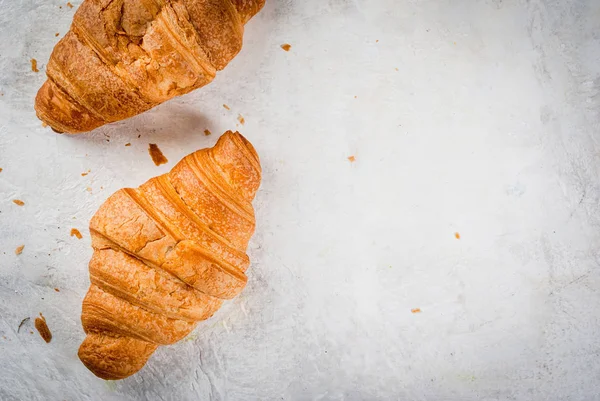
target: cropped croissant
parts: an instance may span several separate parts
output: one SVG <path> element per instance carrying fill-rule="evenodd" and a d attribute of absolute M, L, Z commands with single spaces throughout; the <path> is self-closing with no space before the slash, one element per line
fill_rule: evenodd
<path fill-rule="evenodd" d="M 120 189 L 106 201 L 91 220 L 90 229 L 94 251 L 89 267 L 91 286 L 83 302 L 82 323 L 87 336 L 80 347 L 78 355 L 86 367 L 99 377 L 113 380 L 125 378 L 141 369 L 158 346 L 175 343 L 191 332 L 199 321 L 209 318 L 219 308 L 224 300 L 233 298 L 242 291 L 247 281 L 245 272 L 249 265 L 249 259 L 245 252 L 255 228 L 254 212 L 251 203 L 260 184 L 261 170 L 258 157 L 252 145 L 238 133 L 226 132 L 213 148 L 201 150 L 187 156 L 167 174 L 152 179 L 136 189 Z"/>
<path fill-rule="evenodd" d="M 35 108 L 39 118 L 57 132 L 76 133 L 88 131 L 108 123 L 125 119 L 141 113 L 173 97 L 182 95 L 211 82 L 218 70 L 222 70 L 241 49 L 244 24 L 262 8 L 265 0 L 85 0 L 76 13 L 70 30 L 55 47 L 46 70 L 48 78 L 37 94 Z"/>

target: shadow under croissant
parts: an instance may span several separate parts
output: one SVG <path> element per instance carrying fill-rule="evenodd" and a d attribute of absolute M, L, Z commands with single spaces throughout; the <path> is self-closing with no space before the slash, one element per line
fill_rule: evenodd
<path fill-rule="evenodd" d="M 102 126 L 86 134 L 67 135 L 74 140 L 96 144 L 103 143 L 107 141 L 121 143 L 133 142 L 138 139 L 146 141 L 158 141 L 164 145 L 184 145 L 189 146 L 192 137 L 196 139 L 205 138 L 202 131 L 213 126 L 208 117 L 198 112 L 196 108 L 173 101 L 165 103 L 146 113 L 135 116 L 129 119 Z M 197 147 L 207 146 L 207 142 L 198 142 Z"/>

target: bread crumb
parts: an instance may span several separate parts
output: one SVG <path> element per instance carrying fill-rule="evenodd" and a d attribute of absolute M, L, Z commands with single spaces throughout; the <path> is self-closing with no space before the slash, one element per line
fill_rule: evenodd
<path fill-rule="evenodd" d="M 0 172 L 4 171 L 2 170 L 4 169 L 0 168 Z"/>
<path fill-rule="evenodd" d="M 291 48 L 291 45 L 287 43 L 283 44 L 282 43 L 281 47 L 284 51 L 289 52 Z"/>
<path fill-rule="evenodd" d="M 168 163 L 168 160 L 156 144 L 149 144 L 149 148 L 148 150 L 151 157 L 155 165 L 158 166 Z"/>
<path fill-rule="evenodd" d="M 24 206 L 25 203 L 21 200 L 15 199 L 17 200 L 13 200 L 13 204 L 14 203 L 19 206 Z"/>
<path fill-rule="evenodd" d="M 74 236 L 78 238 L 76 239 L 82 239 L 82 235 L 78 229 L 74 228 L 72 228 L 70 232 L 70 236 L 72 237 Z"/>
<path fill-rule="evenodd" d="M 460 233 L 457 232 L 456 231 L 454 235 L 456 239 L 460 240 L 461 238 Z"/>
<path fill-rule="evenodd" d="M 131 143 L 126 143 L 125 146 L 127 147 L 131 146 Z"/>
<path fill-rule="evenodd" d="M 227 104 L 223 104 L 223 107 L 228 110 L 232 110 L 230 108 Z"/>
<path fill-rule="evenodd" d="M 30 317 L 27 317 L 23 319 L 20 323 L 18 327 L 17 333 L 19 333 L 20 329 L 26 322 L 30 320 Z"/>
<path fill-rule="evenodd" d="M 357 99 L 357 96 L 355 94 L 354 98 Z"/>
<path fill-rule="evenodd" d="M 31 65 L 32 71 L 38 73 L 36 72 L 40 72 L 39 71 L 37 67 L 37 60 L 33 58 L 29 61 L 31 61 Z"/>
<path fill-rule="evenodd" d="M 58 37 L 59 35 L 58 31 L 55 35 L 55 37 Z"/>
<path fill-rule="evenodd" d="M 68 5 L 66 6 L 72 9 L 74 6 L 69 2 L 65 5 Z"/>
<path fill-rule="evenodd" d="M 204 131 L 204 135 L 206 136 L 210 136 L 212 134 L 210 130 L 206 129 Z"/>
<path fill-rule="evenodd" d="M 86 176 L 92 171 L 90 170 L 86 171 L 88 172 L 81 173 L 81 176 Z"/>
<path fill-rule="evenodd" d="M 48 124 L 44 122 L 42 122 L 42 127 L 44 128 L 48 127 Z"/>
<path fill-rule="evenodd" d="M 48 343 L 52 340 L 52 335 L 48 327 L 45 319 L 41 313 L 39 318 L 38 316 L 35 320 L 35 327 L 38 331 L 40 335 L 44 340 L 47 344 Z"/>
<path fill-rule="evenodd" d="M 60 289 L 58 288 L 54 288 L 55 292 L 60 292 Z"/>
<path fill-rule="evenodd" d="M 352 163 L 356 161 L 356 160 L 355 156 L 351 155 L 353 156 L 349 156 L 347 159 Z"/>
<path fill-rule="evenodd" d="M 240 114 L 239 114 L 237 119 L 239 120 L 237 121 L 241 122 L 239 123 L 243 125 L 245 124 L 245 120 L 243 116 Z"/>
<path fill-rule="evenodd" d="M 18 246 L 15 250 L 15 254 L 18 255 L 22 254 L 23 251 L 25 246 L 23 245 Z"/>
<path fill-rule="evenodd" d="M 92 192 L 92 188 L 91 187 L 87 187 L 86 189 L 88 192 Z"/>
<path fill-rule="evenodd" d="M 395 68 L 395 71 L 399 71 L 399 69 L 397 68 Z"/>
<path fill-rule="evenodd" d="M 376 43 L 380 42 L 378 41 L 380 40 L 376 40 Z"/>
<path fill-rule="evenodd" d="M 411 309 L 411 311 L 413 314 L 420 313 L 421 313 L 421 309 L 419 308 L 413 308 L 415 309 Z"/>

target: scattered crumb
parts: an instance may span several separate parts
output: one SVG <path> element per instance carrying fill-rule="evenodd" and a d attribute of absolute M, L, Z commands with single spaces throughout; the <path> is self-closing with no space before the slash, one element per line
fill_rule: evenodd
<path fill-rule="evenodd" d="M 87 187 L 86 189 L 88 192 L 92 192 L 92 188 L 91 187 Z"/>
<path fill-rule="evenodd" d="M 33 331 L 30 331 L 30 334 L 33 334 Z"/>
<path fill-rule="evenodd" d="M 17 200 L 13 200 L 13 204 L 14 203 L 19 206 L 24 206 L 25 203 L 21 200 L 15 199 Z"/>
<path fill-rule="evenodd" d="M 125 146 L 127 147 L 131 146 L 131 143 L 126 143 Z"/>
<path fill-rule="evenodd" d="M 38 73 L 36 72 L 40 72 L 39 71 L 37 67 L 37 60 L 33 58 L 29 61 L 31 61 L 31 65 L 32 71 Z"/>
<path fill-rule="evenodd" d="M 290 51 L 291 47 L 291 45 L 286 43 L 284 44 L 282 44 L 281 47 L 283 50 L 287 52 Z"/>
<path fill-rule="evenodd" d="M 23 319 L 20 323 L 18 327 L 17 333 L 19 333 L 20 329 L 26 322 L 30 320 L 30 317 L 27 317 Z"/>
<path fill-rule="evenodd" d="M 158 166 L 168 163 L 168 160 L 156 144 L 149 144 L 149 153 L 155 165 Z"/>
<path fill-rule="evenodd" d="M 41 337 L 48 343 L 52 340 L 52 335 L 48 327 L 45 319 L 41 313 L 40 312 L 40 317 L 36 318 L 35 321 L 35 327 L 38 331 Z"/>
<path fill-rule="evenodd" d="M 78 238 L 76 239 L 82 239 L 82 235 L 78 229 L 74 228 L 72 228 L 70 232 L 70 236 L 72 237 L 74 236 Z"/>
<path fill-rule="evenodd" d="M 456 232 L 455 233 L 454 235 L 456 239 L 460 239 L 461 238 L 460 233 Z"/>
<path fill-rule="evenodd" d="M 18 255 L 22 254 L 23 251 L 25 246 L 23 245 L 18 246 L 15 250 L 15 254 Z"/>
<path fill-rule="evenodd" d="M 243 116 L 240 113 L 237 118 L 240 123 L 240 124 L 244 125 L 245 124 L 245 120 Z"/>
<path fill-rule="evenodd" d="M 354 98 L 357 99 L 357 96 L 355 94 Z"/>
<path fill-rule="evenodd" d="M 60 292 L 60 289 L 58 288 L 54 288 L 55 292 Z"/>
<path fill-rule="evenodd" d="M 397 68 L 395 68 L 395 71 L 399 71 L 399 69 Z"/>
<path fill-rule="evenodd" d="M 454 43 L 455 46 L 456 44 L 456 42 L 452 42 Z"/>
<path fill-rule="evenodd" d="M 59 35 L 58 31 L 55 35 L 55 37 L 58 37 Z"/>
<path fill-rule="evenodd" d="M 352 163 L 356 161 L 356 160 L 355 156 L 351 155 L 353 156 L 349 156 L 347 159 Z"/>
<path fill-rule="evenodd" d="M 138 137 L 138 139 L 141 138 L 141 134 L 139 134 Z"/>
<path fill-rule="evenodd" d="M 68 5 L 66 6 L 72 9 L 74 6 L 69 2 L 65 5 Z"/>
<path fill-rule="evenodd" d="M 210 136 L 212 134 L 210 130 L 206 129 L 204 131 L 204 135 L 206 136 Z"/>
<path fill-rule="evenodd" d="M 421 309 L 419 308 L 413 308 L 415 309 L 411 309 L 411 311 L 413 314 L 420 313 L 421 313 Z"/>
<path fill-rule="evenodd" d="M 378 41 L 380 40 L 376 40 L 376 43 L 380 42 Z"/>
<path fill-rule="evenodd" d="M 81 176 L 86 176 L 92 171 L 90 170 L 86 171 L 88 172 L 81 173 Z"/>
<path fill-rule="evenodd" d="M 0 168 L 0 172 L 4 171 L 2 170 L 4 169 Z"/>
<path fill-rule="evenodd" d="M 228 110 L 232 110 L 230 108 L 227 104 L 223 104 L 223 107 Z"/>

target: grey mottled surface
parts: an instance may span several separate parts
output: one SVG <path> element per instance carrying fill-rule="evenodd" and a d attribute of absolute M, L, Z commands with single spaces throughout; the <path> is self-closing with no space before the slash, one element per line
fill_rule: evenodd
<path fill-rule="evenodd" d="M 58 136 L 40 126 L 31 106 L 57 33 L 64 34 L 75 11 L 59 0 L 0 0 L 0 335 L 0 400 L 595 400 L 600 399 L 600 212 L 599 205 L 600 1 L 550 0 L 299 1 L 269 0 L 263 12 L 247 26 L 244 52 L 207 88 L 163 105 L 140 117 L 76 137 Z M 247 120 L 241 131 L 254 143 L 262 158 L 265 179 L 255 204 L 259 225 L 249 251 L 252 261 L 247 290 L 183 342 L 159 350 L 142 373 L 117 383 L 98 380 L 81 365 L 75 354 L 83 336 L 79 319 L 81 301 L 88 287 L 87 262 L 91 254 L 86 226 L 93 212 L 112 192 L 124 186 L 134 186 L 172 167 L 184 154 L 215 143 L 217 133 L 236 128 L 238 112 Z M 17 334 L 20 320 L 44 313 L 55 339 L 45 344 L 28 321 Z M 146 151 L 148 143 L 158 143 L 171 163 L 155 168 Z M 31 73 L 30 58 L 39 60 L 41 73 Z M 68 235 L 73 226 L 85 234 L 81 241 Z M 16 256 L 13 249 L 24 243 L 24 254 Z M 293 46 L 289 53 L 278 47 L 287 42 Z M 12 199 L 23 199 L 25 207 L 14 206 Z M 215 134 L 209 138 L 201 133 L 206 127 Z"/>

